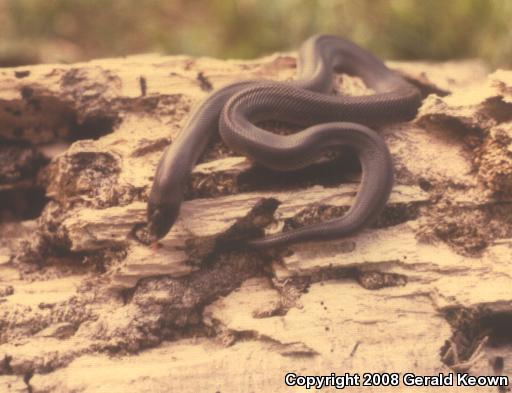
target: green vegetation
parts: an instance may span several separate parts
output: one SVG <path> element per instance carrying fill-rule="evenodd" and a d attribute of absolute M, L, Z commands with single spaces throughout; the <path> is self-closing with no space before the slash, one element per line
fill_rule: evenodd
<path fill-rule="evenodd" d="M 350 38 L 384 58 L 407 59 L 449 59 L 471 57 L 481 57 L 494 66 L 509 67 L 512 62 L 512 0 L 143 0 L 0 0 L 0 58 L 5 58 L 13 54 L 26 58 L 25 62 L 38 61 L 74 61 L 93 58 L 157 51 L 166 53 L 248 58 L 274 51 L 295 49 L 309 35 L 320 32 L 337 34 Z"/>

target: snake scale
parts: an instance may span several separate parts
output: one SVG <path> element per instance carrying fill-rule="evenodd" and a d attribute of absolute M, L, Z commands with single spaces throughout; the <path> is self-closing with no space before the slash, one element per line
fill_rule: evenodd
<path fill-rule="evenodd" d="M 356 152 L 362 167 L 362 179 L 355 201 L 346 214 L 342 217 L 257 239 L 246 241 L 246 247 L 261 249 L 304 241 L 333 239 L 351 235 L 372 223 L 382 211 L 389 197 L 393 183 L 393 168 L 390 153 L 383 139 L 368 126 L 413 119 L 422 101 L 419 90 L 385 66 L 383 62 L 355 44 L 339 37 L 327 35 L 317 35 L 306 40 L 300 48 L 298 60 L 298 78 L 291 82 L 282 82 L 254 80 L 235 82 L 212 93 L 191 115 L 180 135 L 165 151 L 158 164 L 148 202 L 147 216 L 149 235 L 154 241 L 166 235 L 178 217 L 185 187 L 193 169 L 213 133 L 218 129 L 223 140 L 236 151 L 274 170 L 287 171 L 301 168 L 315 162 L 326 149 L 348 146 Z M 334 76 L 337 71 L 360 77 L 376 94 L 357 96 L 332 95 Z M 278 135 L 258 127 L 257 123 L 265 120 L 285 121 L 303 127 L 301 131 L 291 135 Z"/>

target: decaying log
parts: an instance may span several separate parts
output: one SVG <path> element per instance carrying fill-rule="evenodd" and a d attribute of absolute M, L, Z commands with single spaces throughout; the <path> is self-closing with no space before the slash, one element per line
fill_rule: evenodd
<path fill-rule="evenodd" d="M 353 237 L 326 242 L 311 242 L 265 252 L 253 252 L 237 246 L 242 238 L 280 231 L 343 215 L 353 201 L 359 177 L 358 164 L 349 151 L 325 158 L 311 167 L 291 174 L 274 173 L 235 155 L 216 136 L 193 173 L 179 220 L 156 251 L 144 244 L 145 206 L 154 169 L 164 148 L 176 138 L 192 108 L 212 90 L 230 82 L 245 78 L 293 79 L 296 65 L 295 54 L 278 54 L 252 61 L 223 61 L 215 59 L 148 55 L 67 65 L 44 65 L 0 70 L 0 158 L 9 163 L 0 169 L 0 199 L 3 203 L 0 248 L 0 391 L 17 392 L 217 391 L 221 392 L 288 391 L 283 378 L 288 371 L 311 375 L 377 372 L 410 372 L 427 375 L 466 369 L 474 375 L 512 374 L 512 71 L 489 72 L 479 61 L 436 63 L 388 63 L 421 89 L 425 97 L 415 121 L 383 127 L 380 131 L 392 152 L 395 168 L 395 184 L 389 203 L 376 224 Z M 360 94 L 368 91 L 357 78 L 338 77 L 338 90 L 344 94 Z M 43 210 L 23 214 L 28 206 L 40 206 Z M 495 386 L 471 391 L 496 392 Z M 482 342 L 481 357 L 473 356 Z M 269 124 L 277 130 L 287 125 Z"/>

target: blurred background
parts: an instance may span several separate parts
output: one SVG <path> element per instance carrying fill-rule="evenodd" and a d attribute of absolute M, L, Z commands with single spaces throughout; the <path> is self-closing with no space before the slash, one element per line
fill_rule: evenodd
<path fill-rule="evenodd" d="M 213 56 L 221 58 L 250 58 L 276 51 L 295 50 L 306 37 L 319 32 L 338 34 L 349 38 L 385 59 L 429 59 L 436 60 L 480 57 L 493 67 L 512 67 L 512 0 L 143 0 L 0 0 L 0 66 L 22 65 L 43 62 L 73 62 L 96 58 L 151 52 Z"/>

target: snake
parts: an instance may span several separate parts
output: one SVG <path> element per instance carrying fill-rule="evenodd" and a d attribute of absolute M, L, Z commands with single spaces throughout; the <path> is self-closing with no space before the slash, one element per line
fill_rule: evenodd
<path fill-rule="evenodd" d="M 296 80 L 283 82 L 264 80 L 242 80 L 227 85 L 211 93 L 191 114 L 185 126 L 176 139 L 167 147 L 158 163 L 149 195 L 147 207 L 148 234 L 155 242 L 167 234 L 177 220 L 184 197 L 184 191 L 193 169 L 214 133 L 218 131 L 223 141 L 235 151 L 264 166 L 277 171 L 296 170 L 317 162 L 327 150 L 347 147 L 355 151 L 362 169 L 361 181 L 353 204 L 343 216 L 259 238 L 245 240 L 244 245 L 249 248 L 260 249 L 289 245 L 300 242 L 328 240 L 351 236 L 374 222 L 384 209 L 392 190 L 394 178 L 391 154 L 384 140 L 373 128 L 390 123 L 408 121 L 414 118 L 421 103 L 420 90 L 397 73 L 388 68 L 381 60 L 349 40 L 331 35 L 315 35 L 303 42 L 298 53 Z M 359 77 L 373 93 L 356 96 L 333 94 L 337 72 Z M 258 126 L 266 120 L 281 121 L 299 126 L 302 130 L 289 135 L 278 135 Z"/>

